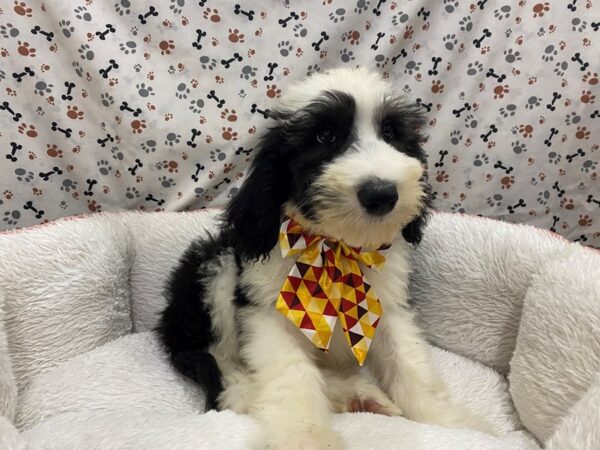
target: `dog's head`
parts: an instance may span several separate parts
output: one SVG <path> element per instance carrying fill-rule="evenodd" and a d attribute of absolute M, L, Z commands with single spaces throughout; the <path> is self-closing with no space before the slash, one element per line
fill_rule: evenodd
<path fill-rule="evenodd" d="M 393 241 L 400 231 L 408 242 L 419 243 L 430 198 L 424 167 L 425 155 L 421 147 L 424 120 L 419 108 L 408 103 L 393 91 L 391 86 L 378 75 L 365 69 L 336 69 L 310 77 L 288 89 L 275 112 L 270 115 L 277 121 L 262 137 L 251 167 L 250 174 L 226 210 L 225 217 L 228 226 L 232 228 L 236 250 L 242 259 L 251 260 L 266 256 L 276 244 L 281 220 L 283 214 L 293 217 L 311 233 L 342 240 L 350 245 L 374 248 Z"/>

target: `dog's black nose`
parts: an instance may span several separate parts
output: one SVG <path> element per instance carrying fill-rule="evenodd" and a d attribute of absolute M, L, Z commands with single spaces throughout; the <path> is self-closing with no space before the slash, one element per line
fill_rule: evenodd
<path fill-rule="evenodd" d="M 398 199 L 398 194 L 396 186 L 391 182 L 378 179 L 376 180 L 370 180 L 360 186 L 357 193 L 357 196 L 361 204 L 368 213 L 375 216 L 382 216 L 390 212 L 394 207 Z"/>

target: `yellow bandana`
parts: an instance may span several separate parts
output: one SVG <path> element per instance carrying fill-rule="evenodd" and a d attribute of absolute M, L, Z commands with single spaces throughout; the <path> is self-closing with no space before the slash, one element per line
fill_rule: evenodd
<path fill-rule="evenodd" d="M 283 286 L 277 299 L 276 308 L 293 323 L 319 348 L 325 351 L 328 349 L 336 322 L 339 317 L 348 344 L 359 364 L 363 365 L 382 312 L 381 304 L 361 270 L 359 261 L 369 267 L 381 268 L 385 261 L 385 255 L 379 251 L 365 251 L 358 247 L 351 247 L 344 243 L 319 236 L 305 234 L 301 225 L 292 219 L 287 219 L 280 228 L 279 241 L 283 257 L 299 255 Z"/>

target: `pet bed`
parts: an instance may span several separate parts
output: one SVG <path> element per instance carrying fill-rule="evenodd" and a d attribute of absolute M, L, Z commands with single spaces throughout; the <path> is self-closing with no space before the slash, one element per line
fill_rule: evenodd
<path fill-rule="evenodd" d="M 215 210 L 190 213 L 132 213 L 102 214 L 62 220 L 42 226 L 0 234 L 0 449 L 83 449 L 140 448 L 149 449 L 246 448 L 257 425 L 251 418 L 227 411 L 203 413 L 203 392 L 169 366 L 152 330 L 163 304 L 161 287 L 180 254 L 193 238 L 215 228 Z M 433 345 L 432 354 L 437 369 L 448 384 L 453 396 L 496 425 L 501 432 L 496 438 L 471 430 L 454 430 L 412 422 L 406 419 L 361 413 L 336 415 L 334 425 L 350 449 L 473 449 L 600 448 L 600 293 L 600 254 L 537 229 L 473 217 L 440 213 L 433 215 L 423 241 L 414 254 L 411 294 L 422 326 Z"/>

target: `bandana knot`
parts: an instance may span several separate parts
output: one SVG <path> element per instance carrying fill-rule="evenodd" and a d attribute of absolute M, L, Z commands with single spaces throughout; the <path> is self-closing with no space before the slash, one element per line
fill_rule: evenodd
<path fill-rule="evenodd" d="M 382 312 L 381 305 L 371 286 L 367 281 L 359 265 L 361 263 L 370 268 L 380 269 L 385 262 L 384 247 L 372 252 L 321 236 L 306 234 L 301 225 L 292 219 L 288 219 L 282 223 L 279 236 L 279 241 L 283 258 L 299 255 L 282 287 L 276 303 L 276 309 L 299 328 L 317 348 L 327 351 L 337 320 L 340 320 L 346 340 L 359 364 L 363 365 Z"/>

